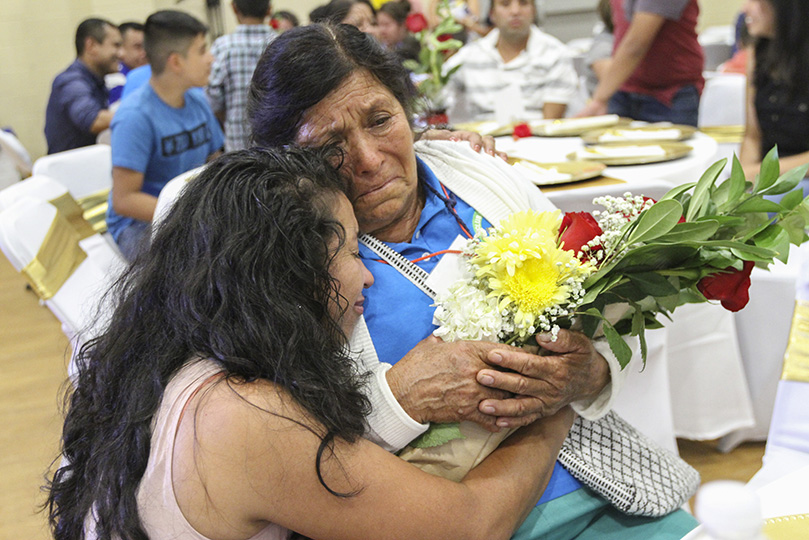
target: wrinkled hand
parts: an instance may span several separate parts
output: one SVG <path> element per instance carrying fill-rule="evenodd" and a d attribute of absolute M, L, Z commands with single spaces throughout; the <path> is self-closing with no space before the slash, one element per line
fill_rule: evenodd
<path fill-rule="evenodd" d="M 421 135 L 421 139 L 430 140 L 467 141 L 476 152 L 484 152 L 490 155 L 497 156 L 503 159 L 507 159 L 507 153 L 496 150 L 494 137 L 488 136 L 483 136 L 476 132 L 459 130 L 460 131 L 441 130 L 431 129 L 426 131 Z"/>
<path fill-rule="evenodd" d="M 602 115 L 607 114 L 608 108 L 607 103 L 602 101 L 592 100 L 586 104 L 584 108 L 579 111 L 574 117 L 583 117 L 598 116 Z"/>
<path fill-rule="evenodd" d="M 550 341 L 550 336 L 541 334 L 536 337 L 544 357 L 513 348 L 497 349 L 488 354 L 487 362 L 495 367 L 479 370 L 477 380 L 483 385 L 513 393 L 516 397 L 505 399 L 489 398 L 480 403 L 480 411 L 496 418 L 496 425 L 500 427 L 516 427 L 526 425 L 541 417 L 552 415 L 565 406 L 575 401 L 595 398 L 609 381 L 609 368 L 604 357 L 597 352 L 589 338 L 579 332 L 560 330 L 556 341 Z"/>
<path fill-rule="evenodd" d="M 410 417 L 421 423 L 434 422 L 453 422 L 465 420 L 472 421 L 491 431 L 499 431 L 495 423 L 497 417 L 481 413 L 478 407 L 483 400 L 501 400 L 510 396 L 508 392 L 483 386 L 477 382 L 476 377 L 480 370 L 487 367 L 486 361 L 491 351 L 518 350 L 501 344 L 482 342 L 461 342 L 447 343 L 437 337 L 431 336 L 423 340 L 387 372 L 387 379 L 394 396 Z"/>

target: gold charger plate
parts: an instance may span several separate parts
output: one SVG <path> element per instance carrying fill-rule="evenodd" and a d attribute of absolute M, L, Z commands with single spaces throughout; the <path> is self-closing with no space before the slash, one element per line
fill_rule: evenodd
<path fill-rule="evenodd" d="M 765 520 L 763 530 L 767 538 L 773 540 L 791 540 L 801 538 L 809 538 L 809 514 L 798 514 L 796 515 L 784 516 Z"/>
<path fill-rule="evenodd" d="M 646 142 L 671 142 L 682 141 L 692 137 L 697 130 L 694 126 L 672 124 L 663 126 L 655 125 L 632 127 L 628 126 L 624 127 L 619 126 L 602 129 L 598 129 L 586 132 L 581 135 L 582 140 L 587 144 L 624 144 Z M 675 138 L 666 137 L 656 138 L 648 136 L 659 132 L 662 135 L 671 130 L 679 130 L 679 135 Z M 612 134 L 616 136 L 621 136 L 622 140 L 616 140 L 600 141 L 601 137 L 608 134 Z M 645 135 L 643 137 L 632 138 L 634 133 Z"/>
<path fill-rule="evenodd" d="M 583 160 L 600 162 L 608 166 L 637 165 L 669 161 L 683 157 L 689 154 L 694 149 L 686 144 L 678 142 L 646 142 L 642 143 L 627 144 L 622 146 L 660 146 L 665 152 L 661 155 L 614 156 L 604 155 L 600 155 L 594 151 L 601 146 L 607 149 L 614 149 L 619 148 L 623 145 L 614 144 L 610 145 L 598 145 L 587 147 L 583 149 L 592 151 L 590 155 L 583 155 L 579 152 L 573 152 L 567 155 L 567 159 L 576 161 Z"/>
<path fill-rule="evenodd" d="M 561 179 L 557 178 L 549 178 L 548 181 L 538 182 L 534 181 L 535 184 L 541 186 L 556 185 L 576 182 L 593 178 L 600 176 L 606 167 L 604 164 L 592 161 L 572 161 L 552 163 L 542 163 L 527 159 L 516 157 L 509 157 L 507 161 L 512 165 L 519 163 L 529 169 L 541 174 L 545 171 L 551 172 L 550 169 L 555 169 L 557 173 L 566 174 L 570 175 L 570 178 Z"/>

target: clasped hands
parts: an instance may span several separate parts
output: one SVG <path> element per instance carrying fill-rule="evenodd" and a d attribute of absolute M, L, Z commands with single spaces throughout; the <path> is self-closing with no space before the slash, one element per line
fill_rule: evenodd
<path fill-rule="evenodd" d="M 527 425 L 540 418 L 552 415 L 571 402 L 595 398 L 609 381 L 609 368 L 603 356 L 595 350 L 590 339 L 580 332 L 561 330 L 555 342 L 546 334 L 537 334 L 537 349 L 530 351 L 502 344 L 466 341 L 447 343 L 433 336 L 424 339 L 387 372 L 387 378 L 392 392 L 406 412 L 419 423 L 472 421 L 491 431 Z"/>

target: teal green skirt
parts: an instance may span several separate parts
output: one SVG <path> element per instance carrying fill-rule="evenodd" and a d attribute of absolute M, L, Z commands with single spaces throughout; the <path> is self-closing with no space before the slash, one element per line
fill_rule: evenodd
<path fill-rule="evenodd" d="M 626 515 L 613 507 L 604 499 L 587 488 L 583 488 L 554 499 L 534 508 L 511 540 L 645 540 L 649 539 L 678 540 L 699 524 L 694 517 L 682 510 L 678 510 L 664 517 L 656 518 Z"/>

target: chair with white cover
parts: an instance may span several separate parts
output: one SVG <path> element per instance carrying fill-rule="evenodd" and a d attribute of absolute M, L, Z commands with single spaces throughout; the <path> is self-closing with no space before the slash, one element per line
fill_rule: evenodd
<path fill-rule="evenodd" d="M 718 75 L 707 80 L 700 99 L 698 118 L 698 127 L 725 126 L 737 126 L 744 125 L 746 116 L 745 111 L 746 76 L 741 74 L 734 74 L 730 73 Z"/>
<path fill-rule="evenodd" d="M 31 197 L 22 197 L 0 213 L 0 246 L 16 270 L 24 274 L 44 303 L 62 323 L 62 329 L 71 341 L 75 350 L 87 339 L 96 335 L 105 323 L 107 311 L 99 308 L 102 295 L 124 267 L 124 260 L 101 236 L 92 232 L 88 225 L 80 231 L 64 217 L 57 207 L 47 201 Z"/>
<path fill-rule="evenodd" d="M 24 197 L 31 197 L 48 201 L 54 200 L 67 194 L 68 190 L 64 185 L 59 183 L 48 177 L 40 175 L 35 175 L 27 178 L 4 189 L 0 190 L 0 210 L 3 210 L 13 205 L 15 202 Z"/>
<path fill-rule="evenodd" d="M 88 146 L 44 156 L 36 160 L 33 166 L 33 173 L 47 176 L 66 186 L 74 198 L 79 201 L 87 197 L 112 188 L 112 171 L 111 150 L 110 146 L 102 144 Z"/>
<path fill-rule="evenodd" d="M 699 104 L 698 126 L 707 133 L 723 136 L 719 143 L 715 161 L 726 157 L 730 164 L 735 153 L 738 157 L 746 118 L 746 76 L 741 74 L 720 74 L 706 80 Z M 729 174 L 730 166 L 724 171 Z"/>
<path fill-rule="evenodd" d="M 801 247 L 803 259 L 799 277 L 797 282 L 795 304 L 788 341 L 783 359 L 781 378 L 777 385 L 763 462 L 763 466 L 750 482 L 755 488 L 759 488 L 790 473 L 809 466 L 809 392 L 809 255 L 807 248 Z"/>
<path fill-rule="evenodd" d="M 0 129 L 0 189 L 13 184 L 21 179 L 31 175 L 32 164 L 31 159 L 29 154 L 17 137 L 11 133 L 4 130 Z"/>
<path fill-rule="evenodd" d="M 700 33 L 698 40 L 703 50 L 705 59 L 704 68 L 705 71 L 713 71 L 721 64 L 731 58 L 732 49 L 735 39 L 735 28 L 731 25 L 721 25 L 707 28 Z"/>
<path fill-rule="evenodd" d="M 200 173 L 204 169 L 204 165 L 179 175 L 171 180 L 164 186 L 159 195 L 152 222 L 152 234 L 154 234 L 157 228 L 162 221 L 169 213 L 173 204 L 180 195 L 189 181 Z"/>

